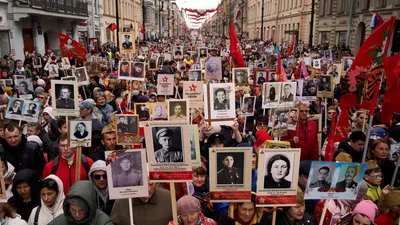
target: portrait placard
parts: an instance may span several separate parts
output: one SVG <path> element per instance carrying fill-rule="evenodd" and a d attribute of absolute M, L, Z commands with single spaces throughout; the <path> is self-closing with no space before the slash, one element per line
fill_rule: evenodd
<path fill-rule="evenodd" d="M 317 69 L 321 69 L 321 59 L 314 59 L 313 62 L 313 67 Z"/>
<path fill-rule="evenodd" d="M 350 68 L 353 63 L 355 58 L 353 57 L 343 57 L 342 60 L 342 67 L 341 72 L 343 75 L 347 73 L 347 72 Z"/>
<path fill-rule="evenodd" d="M 35 59 L 34 57 L 32 61 L 33 65 L 33 68 L 37 68 L 38 69 L 42 68 L 42 58 L 40 57 L 35 57 Z"/>
<path fill-rule="evenodd" d="M 201 47 L 203 48 L 198 48 L 198 54 L 199 58 L 204 58 L 208 56 L 208 49 L 205 47 Z"/>
<path fill-rule="evenodd" d="M 89 77 L 94 76 L 98 76 L 101 72 L 101 63 L 97 62 L 84 62 L 83 64 L 86 69 L 86 71 Z"/>
<path fill-rule="evenodd" d="M 243 68 L 233 68 L 232 71 L 233 76 L 235 84 L 236 85 L 241 86 L 245 86 L 249 85 L 250 71 L 251 70 L 247 67 Z"/>
<path fill-rule="evenodd" d="M 119 64 L 118 74 L 118 78 L 124 80 L 129 80 L 131 76 L 131 70 L 132 72 L 130 65 L 131 67 L 131 63 L 128 61 L 120 61 Z"/>
<path fill-rule="evenodd" d="M 20 120 L 30 122 L 38 122 L 38 119 L 42 103 L 40 102 L 33 101 L 20 98 L 10 97 L 8 101 L 7 112 L 6 110 L 5 118 L 9 119 Z"/>
<path fill-rule="evenodd" d="M 88 74 L 86 70 L 86 67 L 78 67 L 77 69 L 76 67 L 74 74 L 76 78 L 76 80 L 78 84 L 78 86 L 87 85 L 89 85 L 89 78 Z"/>
<path fill-rule="evenodd" d="M 74 76 L 68 76 L 66 77 L 61 77 L 61 80 L 72 81 L 76 81 L 76 77 Z"/>
<path fill-rule="evenodd" d="M 13 80 L 11 79 L 1 79 L 0 82 L 1 88 L 3 89 L 7 87 L 12 87 L 13 85 Z"/>
<path fill-rule="evenodd" d="M 280 107 L 291 107 L 293 106 L 295 101 L 296 101 L 296 87 L 297 83 L 295 82 L 282 82 L 281 88 L 282 90 L 281 89 Z"/>
<path fill-rule="evenodd" d="M 200 167 L 201 167 L 201 156 L 200 151 L 199 134 L 199 130 L 198 125 L 188 125 L 188 127 L 190 131 L 190 150 L 191 154 L 192 168 L 194 169 Z"/>
<path fill-rule="evenodd" d="M 308 120 L 309 119 L 315 122 L 317 126 L 318 132 L 322 132 L 322 115 L 320 114 L 312 114 L 308 116 Z"/>
<path fill-rule="evenodd" d="M 395 144 L 390 144 L 390 148 L 389 159 L 396 163 L 397 162 L 399 157 L 400 157 L 400 143 L 393 143 Z"/>
<path fill-rule="evenodd" d="M 68 133 L 69 147 L 91 147 L 92 131 L 92 121 L 90 120 L 70 120 L 69 122 L 68 129 Z"/>
<path fill-rule="evenodd" d="M 119 32 L 119 41 L 120 45 L 119 48 L 121 53 L 130 53 L 134 54 L 135 52 L 135 33 L 133 32 Z"/>
<path fill-rule="evenodd" d="M 128 150 L 105 151 L 105 159 L 106 157 L 108 183 L 110 199 L 120 199 L 131 198 L 146 197 L 149 195 L 148 186 L 148 174 L 146 160 L 146 154 L 145 149 L 132 149 Z"/>
<path fill-rule="evenodd" d="M 182 59 L 183 59 L 183 46 L 175 46 L 173 50 L 174 55 L 174 59 L 179 59 L 177 60 Z"/>
<path fill-rule="evenodd" d="M 9 196 L 7 196 L 5 185 L 5 183 L 4 176 L 2 171 L 0 171 L 0 199 L 4 199 L 6 200 L 11 197 Z M 3 167 L 1 168 L 6 168 L 6 166 L 4 165 L 0 165 Z M 2 164 L 4 163 L 2 162 L 0 162 L 0 164 Z"/>
<path fill-rule="evenodd" d="M 267 140 L 265 143 L 265 148 L 277 149 L 280 148 L 290 148 L 290 142 L 283 141 Z"/>
<path fill-rule="evenodd" d="M 284 136 L 287 134 L 288 126 L 288 120 L 289 116 L 290 108 L 278 108 L 274 110 L 273 111 L 273 120 L 272 118 L 273 123 L 273 127 L 272 132 L 274 137 L 279 137 Z"/>
<path fill-rule="evenodd" d="M 242 110 L 245 116 L 253 116 L 255 111 L 256 96 L 249 96 L 247 97 L 243 97 Z"/>
<path fill-rule="evenodd" d="M 242 148 L 238 147 L 232 148 L 209 148 L 210 170 L 210 202 L 251 202 L 251 168 L 252 148 Z"/>
<path fill-rule="evenodd" d="M 150 116 L 152 121 L 159 121 L 168 120 L 167 102 L 157 102 L 155 103 L 151 103 L 150 106 Z"/>
<path fill-rule="evenodd" d="M 157 58 L 150 58 L 149 61 L 148 67 L 149 71 L 157 71 L 158 69 L 158 67 Z"/>
<path fill-rule="evenodd" d="M 334 88 L 332 76 L 328 75 L 321 75 L 320 77 L 319 75 L 318 86 L 317 97 L 329 98 L 333 98 L 334 92 Z"/>
<path fill-rule="evenodd" d="M 254 83 L 252 84 L 257 85 L 262 85 L 266 82 L 268 81 L 268 72 L 264 69 L 256 69 L 254 72 L 255 76 L 254 77 Z"/>
<path fill-rule="evenodd" d="M 189 70 L 189 81 L 200 81 L 204 80 L 202 78 L 202 70 L 200 69 L 193 69 Z"/>
<path fill-rule="evenodd" d="M 312 79 L 304 79 L 303 81 L 303 85 L 302 96 L 300 97 L 299 98 L 300 101 L 316 101 L 317 91 L 317 81 Z"/>
<path fill-rule="evenodd" d="M 299 109 L 295 107 L 294 108 L 290 108 L 289 114 L 288 117 L 288 122 L 287 120 L 288 126 L 288 130 L 296 130 L 297 128 L 298 117 L 299 113 Z"/>
<path fill-rule="evenodd" d="M 189 101 L 186 99 L 182 99 L 178 100 L 168 100 L 169 117 L 168 118 L 169 121 L 189 121 L 190 115 L 189 105 Z"/>
<path fill-rule="evenodd" d="M 70 115 L 68 116 L 78 115 L 79 111 L 78 102 L 78 85 L 75 81 L 55 80 L 51 80 L 51 94 L 54 98 L 52 108 L 53 106 L 53 112 L 57 115 Z"/>
<path fill-rule="evenodd" d="M 203 108 L 204 106 L 204 95 L 203 82 L 201 81 L 183 81 L 183 99 L 188 99 L 189 101 L 189 108 Z"/>
<path fill-rule="evenodd" d="M 219 124 L 231 124 L 236 117 L 235 106 L 235 100 L 234 83 L 219 83 L 217 84 L 206 84 L 203 86 L 205 90 L 204 94 L 205 104 L 204 105 L 205 119 L 208 123 L 215 122 Z"/>
<path fill-rule="evenodd" d="M 257 196 L 256 203 L 257 207 L 267 207 L 288 206 L 292 206 L 296 205 L 297 188 L 298 180 L 298 173 L 300 162 L 300 148 L 268 148 L 268 149 L 259 149 L 258 164 Z"/>
<path fill-rule="evenodd" d="M 366 164 L 342 162 L 312 162 L 304 198 L 307 199 L 329 199 L 352 200 L 356 199 L 360 187 L 359 183 L 363 181 L 366 168 Z"/>
<path fill-rule="evenodd" d="M 148 121 L 150 118 L 150 103 L 134 103 L 134 111 L 139 117 L 139 121 Z"/>
<path fill-rule="evenodd" d="M 33 89 L 32 78 L 24 78 L 22 79 L 14 79 L 15 85 L 15 86 L 18 90 L 19 99 L 20 98 L 28 100 L 34 99 L 33 98 L 33 93 L 34 95 Z"/>
<path fill-rule="evenodd" d="M 71 67 L 70 61 L 68 57 L 63 57 L 61 58 L 62 64 L 62 69 L 70 69 Z"/>
<path fill-rule="evenodd" d="M 59 68 L 58 64 L 49 64 L 48 68 L 49 76 L 55 77 L 59 77 Z"/>
<path fill-rule="evenodd" d="M 281 93 L 281 87 L 282 83 L 280 82 L 268 82 L 263 84 L 263 101 L 262 108 L 277 108 L 279 105 L 279 101 Z"/>
<path fill-rule="evenodd" d="M 208 81 L 215 80 L 213 81 L 218 81 L 222 79 L 222 75 L 221 58 L 219 57 L 209 57 L 205 63 L 205 68 L 206 80 Z"/>
<path fill-rule="evenodd" d="M 174 81 L 174 74 L 158 74 L 157 79 L 157 95 L 173 95 L 174 93 L 174 86 L 175 88 Z"/>
<path fill-rule="evenodd" d="M 340 68 L 341 70 L 341 65 L 340 63 L 338 64 L 334 64 L 330 65 L 330 66 L 327 71 L 327 75 L 331 75 L 332 76 L 334 85 L 337 84 L 339 84 L 341 79 L 341 73 Z"/>
<path fill-rule="evenodd" d="M 139 125 L 139 118 L 137 115 L 117 114 L 119 115 L 115 115 L 115 117 L 117 128 L 117 135 L 116 140 L 118 145 L 129 145 L 140 144 Z"/>
<path fill-rule="evenodd" d="M 146 149 L 149 168 L 150 180 L 160 182 L 179 182 L 192 181 L 192 172 L 189 130 L 188 126 L 176 125 L 164 125 L 160 126 L 149 126 L 144 128 L 145 132 Z"/>
<path fill-rule="evenodd" d="M 124 65 L 120 64 L 122 67 L 123 65 L 122 69 L 126 69 L 126 63 L 130 64 L 129 65 L 129 73 L 123 73 L 123 76 L 118 77 L 118 79 L 127 80 L 131 80 L 144 81 L 145 75 L 145 63 L 143 62 L 126 62 L 128 61 L 123 62 L 123 64 Z M 120 68 L 119 72 L 121 70 L 121 66 Z M 121 71 L 124 72 L 124 70 Z"/>

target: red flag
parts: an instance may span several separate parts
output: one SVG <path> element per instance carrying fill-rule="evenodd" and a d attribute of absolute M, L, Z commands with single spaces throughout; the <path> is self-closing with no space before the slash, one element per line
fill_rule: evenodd
<path fill-rule="evenodd" d="M 242 13 L 242 10 L 240 9 L 237 11 L 236 20 L 238 20 Z"/>
<path fill-rule="evenodd" d="M 234 64 L 233 69 L 236 65 L 236 67 L 245 67 L 245 66 L 241 52 L 239 42 L 235 31 L 233 22 L 234 21 L 230 20 L 230 53 L 232 58 L 234 62 Z"/>
<path fill-rule="evenodd" d="M 383 24 L 384 24 L 384 20 L 383 19 L 377 11 L 375 14 L 377 18 L 377 23 L 376 27 L 378 27 Z"/>
<path fill-rule="evenodd" d="M 291 44 L 286 54 L 287 58 L 288 57 L 291 55 L 292 55 L 293 50 L 296 36 L 294 36 Z"/>
<path fill-rule="evenodd" d="M 350 127 L 349 116 L 361 108 L 370 110 L 372 116 L 376 105 L 375 104 L 382 76 L 382 62 L 386 57 L 388 48 L 391 42 L 391 39 L 395 23 L 395 17 L 392 18 L 377 28 L 373 32 L 363 43 L 350 68 L 341 81 L 342 91 L 340 102 L 342 111 L 338 123 L 335 134 L 335 142 L 347 138 Z"/>
<path fill-rule="evenodd" d="M 277 72 L 278 78 L 279 80 L 277 81 L 281 82 L 285 82 L 289 81 L 287 79 L 287 75 L 281 62 L 281 56 L 282 55 L 278 54 L 278 59 Z"/>
<path fill-rule="evenodd" d="M 117 25 L 114 23 L 112 23 L 107 27 L 111 30 L 109 31 L 113 31 L 117 29 Z"/>
<path fill-rule="evenodd" d="M 336 120 L 337 114 L 335 111 L 332 115 L 331 126 L 331 130 L 327 140 L 327 144 L 325 152 L 325 156 L 324 157 L 325 161 L 331 161 L 333 160 L 334 150 L 334 135 L 336 127 Z"/>
<path fill-rule="evenodd" d="M 381 120 L 385 123 L 389 122 L 394 112 L 400 112 L 400 104 L 396 104 L 400 102 L 400 97 L 399 93 L 400 87 L 400 55 L 396 55 L 398 56 L 393 56 L 389 57 L 384 60 L 384 67 L 386 75 L 387 88 L 384 95 L 383 104 L 381 115 Z"/>
<path fill-rule="evenodd" d="M 60 32 L 58 32 L 59 39 L 60 43 L 60 47 L 61 51 L 63 57 L 75 57 L 85 60 L 86 55 L 88 52 L 84 46 L 80 43 L 79 42 L 72 39 L 72 38 L 65 34 Z"/>

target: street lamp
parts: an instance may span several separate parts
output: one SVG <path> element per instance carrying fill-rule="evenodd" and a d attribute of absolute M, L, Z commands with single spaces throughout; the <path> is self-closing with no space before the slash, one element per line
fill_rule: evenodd
<path fill-rule="evenodd" d="M 262 4 L 261 17 L 261 40 L 263 40 L 263 27 L 264 23 L 263 25 L 264 10 L 264 0 L 262 0 Z"/>

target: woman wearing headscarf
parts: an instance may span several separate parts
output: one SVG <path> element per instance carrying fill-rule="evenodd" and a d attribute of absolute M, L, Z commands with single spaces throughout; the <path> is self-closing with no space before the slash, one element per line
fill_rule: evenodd
<path fill-rule="evenodd" d="M 13 195 L 7 202 L 15 209 L 17 214 L 21 215 L 22 219 L 26 220 L 27 222 L 31 213 L 32 209 L 39 205 L 38 193 L 37 188 L 37 179 L 35 175 L 35 172 L 29 169 L 22 169 L 16 173 L 14 178 L 13 185 L 12 189 Z"/>
<path fill-rule="evenodd" d="M 63 213 L 63 203 L 65 196 L 64 194 L 62 181 L 55 175 L 50 175 L 40 182 L 40 189 L 41 205 L 33 209 L 30 215 L 28 222 L 29 225 L 46 225 L 55 218 Z"/>
<path fill-rule="evenodd" d="M 14 171 L 15 168 L 11 163 L 7 162 L 5 156 L 2 154 L 0 154 L 0 168 L 3 174 L 4 182 L 5 182 L 6 198 L 8 199 L 0 199 L 0 202 L 7 202 L 7 200 L 13 196 L 12 190 L 13 182 L 14 177 L 16 173 Z"/>
<path fill-rule="evenodd" d="M 21 218 L 21 216 L 16 213 L 15 212 L 11 205 L 10 205 L 6 203 L 0 203 L 0 221 L 2 225 L 27 225 L 26 221 Z"/>
<path fill-rule="evenodd" d="M 199 200 L 195 197 L 186 195 L 186 196 L 181 197 L 177 202 L 177 206 L 178 221 L 179 225 L 216 225 L 215 221 L 209 218 L 204 216 L 201 210 L 201 208 Z M 174 225 L 174 221 L 170 221 L 168 225 Z"/>

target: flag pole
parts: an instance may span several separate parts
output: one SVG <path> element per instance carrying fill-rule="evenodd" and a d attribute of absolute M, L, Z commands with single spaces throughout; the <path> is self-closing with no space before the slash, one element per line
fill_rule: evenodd
<path fill-rule="evenodd" d="M 369 118 L 369 128 L 367 132 L 365 145 L 364 148 L 362 163 L 365 163 L 368 149 L 369 146 L 368 143 L 370 139 L 370 137 L 371 129 L 373 120 L 373 116 L 370 115 Z"/>
<path fill-rule="evenodd" d="M 117 28 L 116 32 L 117 36 L 116 41 L 117 45 L 117 49 L 119 49 L 119 32 L 120 28 L 119 21 L 119 0 L 117 0 L 115 1 L 116 13 L 116 22 Z"/>

